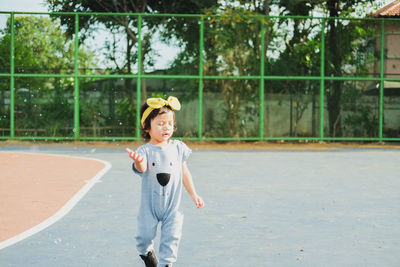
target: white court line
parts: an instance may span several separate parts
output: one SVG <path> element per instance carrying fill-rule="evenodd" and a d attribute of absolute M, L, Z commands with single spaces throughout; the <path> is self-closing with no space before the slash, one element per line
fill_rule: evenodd
<path fill-rule="evenodd" d="M 82 159 L 98 161 L 104 164 L 105 166 L 102 170 L 97 173 L 92 179 L 88 180 L 86 184 L 58 211 L 55 214 L 39 224 L 19 234 L 4 241 L 0 242 L 0 250 L 23 240 L 43 230 L 53 224 L 59 220 L 72 210 L 72 209 L 100 179 L 112 166 L 112 164 L 108 162 L 103 160 L 90 158 L 73 156 L 53 154 L 32 153 L 26 152 L 0 151 L 0 152 L 13 153 L 35 154 L 65 157 L 75 158 Z"/>

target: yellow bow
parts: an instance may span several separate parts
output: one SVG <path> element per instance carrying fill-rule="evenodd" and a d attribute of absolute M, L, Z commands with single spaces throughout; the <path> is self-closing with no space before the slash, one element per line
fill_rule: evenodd
<path fill-rule="evenodd" d="M 158 109 L 164 106 L 168 106 L 172 108 L 172 110 L 177 110 L 177 111 L 181 109 L 181 105 L 179 101 L 176 97 L 170 96 L 165 100 L 161 98 L 148 98 L 146 102 L 149 107 L 145 110 L 142 116 L 141 123 L 144 128 L 144 123 L 146 119 L 149 115 L 154 109 Z"/>

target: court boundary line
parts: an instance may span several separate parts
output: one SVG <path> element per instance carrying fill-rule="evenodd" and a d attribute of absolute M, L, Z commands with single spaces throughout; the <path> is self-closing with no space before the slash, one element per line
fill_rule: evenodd
<path fill-rule="evenodd" d="M 84 157 L 55 154 L 44 153 L 24 152 L 16 151 L 18 152 L 10 151 L 0 151 L 0 153 L 7 153 L 30 154 L 35 154 L 51 156 L 55 156 L 80 159 L 91 160 L 97 161 L 102 163 L 106 166 L 98 172 L 95 176 L 88 180 L 84 186 L 54 214 L 37 225 L 14 236 L 1 242 L 0 243 L 0 250 L 15 244 L 43 230 L 52 225 L 58 221 L 70 212 L 76 205 L 89 191 L 111 168 L 112 164 L 107 161 L 95 158 Z"/>

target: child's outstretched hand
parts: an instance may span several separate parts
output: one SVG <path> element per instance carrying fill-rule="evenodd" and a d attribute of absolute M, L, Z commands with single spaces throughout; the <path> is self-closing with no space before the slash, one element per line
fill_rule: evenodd
<path fill-rule="evenodd" d="M 140 154 L 135 151 L 130 150 L 132 149 L 126 148 L 126 150 L 129 154 L 129 157 L 133 159 L 135 162 L 139 163 L 143 162 L 144 158 L 144 157 L 140 155 Z"/>
<path fill-rule="evenodd" d="M 145 172 L 146 170 L 146 161 L 144 161 L 145 157 L 140 154 L 139 153 L 128 148 L 126 148 L 126 150 L 129 154 L 129 157 L 133 159 L 134 161 L 134 165 L 136 169 L 140 172 Z"/>
<path fill-rule="evenodd" d="M 197 195 L 193 197 L 193 200 L 197 208 L 199 209 L 203 207 L 204 207 L 204 202 L 202 198 L 199 196 Z"/>

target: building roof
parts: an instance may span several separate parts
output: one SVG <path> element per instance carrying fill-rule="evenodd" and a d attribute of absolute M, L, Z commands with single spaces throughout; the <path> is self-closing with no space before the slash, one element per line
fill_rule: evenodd
<path fill-rule="evenodd" d="M 400 17 L 400 0 L 396 0 L 398 1 L 393 1 L 393 2 L 385 6 L 372 14 L 373 17 Z"/>

